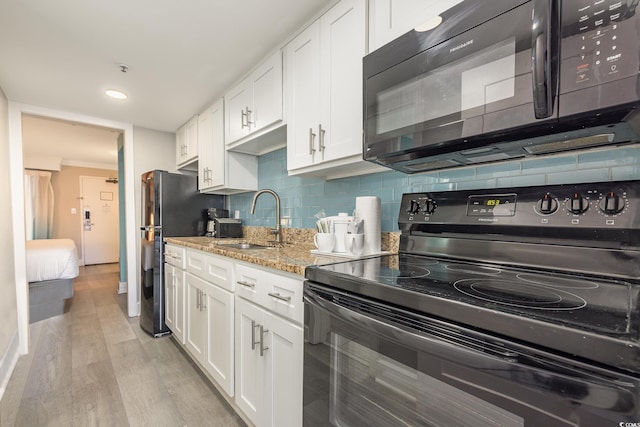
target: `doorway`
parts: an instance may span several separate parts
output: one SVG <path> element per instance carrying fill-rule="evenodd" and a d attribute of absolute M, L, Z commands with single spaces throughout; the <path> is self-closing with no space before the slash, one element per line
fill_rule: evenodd
<path fill-rule="evenodd" d="M 9 119 L 10 173 L 12 185 L 11 198 L 12 222 L 15 236 L 25 236 L 23 179 L 24 161 L 22 147 L 22 121 L 24 115 L 33 115 L 55 119 L 72 121 L 78 123 L 106 127 L 120 131 L 123 135 L 123 164 L 124 176 L 127 182 L 134 182 L 134 167 L 133 128 L 132 124 L 112 121 L 95 117 L 9 101 Z M 19 285 L 26 284 L 26 254 L 24 242 L 19 239 L 14 239 L 13 243 L 14 261 L 17 287 L 16 291 L 18 316 L 19 354 L 27 354 L 29 350 L 28 291 L 28 287 Z M 127 239 L 126 243 L 128 283 L 127 304 L 128 316 L 133 317 L 139 314 L 137 268 L 137 247 L 134 239 Z M 130 207 L 132 213 L 126 217 L 123 233 L 132 236 L 136 234 L 136 220 L 133 212 L 135 208 L 135 191 L 133 186 L 129 185 L 124 188 L 125 201 L 123 205 Z"/>
<path fill-rule="evenodd" d="M 119 262 L 119 201 L 117 179 L 92 176 L 80 176 L 80 193 L 82 207 L 80 219 L 84 265 L 106 264 Z"/>

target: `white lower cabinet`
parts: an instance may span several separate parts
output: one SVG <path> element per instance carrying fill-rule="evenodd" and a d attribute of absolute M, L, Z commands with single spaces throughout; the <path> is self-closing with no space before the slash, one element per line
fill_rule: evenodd
<path fill-rule="evenodd" d="M 207 324 L 206 355 L 204 363 L 205 368 L 230 397 L 234 396 L 234 294 L 216 286 L 210 286 L 205 295 L 205 303 L 207 315 Z"/>
<path fill-rule="evenodd" d="M 184 345 L 184 327 L 185 323 L 184 310 L 184 286 L 186 254 L 185 248 L 173 245 L 167 244 L 164 249 L 165 267 L 164 277 L 165 279 L 165 322 L 167 326 L 172 332 L 177 340 Z"/>
<path fill-rule="evenodd" d="M 236 403 L 256 426 L 302 426 L 302 403 L 303 331 L 301 326 L 271 313 L 256 305 L 241 298 L 236 298 Z"/>
<path fill-rule="evenodd" d="M 169 264 L 165 264 L 165 323 L 180 343 L 184 344 L 184 281 L 185 271 Z"/>
<path fill-rule="evenodd" d="M 302 426 L 303 328 L 302 280 L 241 263 L 236 263 L 236 278 L 238 286 L 236 296 L 236 372 L 236 405 L 258 426 Z"/>
<path fill-rule="evenodd" d="M 204 310 L 203 295 L 207 286 L 206 282 L 190 273 L 187 273 L 185 277 L 186 297 L 185 303 L 186 307 L 186 334 L 185 343 L 186 347 L 194 358 L 202 364 L 205 356 L 206 323 L 207 317 Z"/>
<path fill-rule="evenodd" d="M 224 257 L 212 255 L 199 251 L 189 250 L 187 254 L 187 272 L 185 278 L 186 298 L 185 302 L 186 322 L 185 345 L 188 351 L 195 359 L 231 398 L 234 394 L 234 321 L 233 272 L 233 263 Z"/>
<path fill-rule="evenodd" d="M 167 314 L 167 324 L 174 325 L 172 329 L 177 339 L 179 330 L 184 339 L 178 341 L 183 344 L 187 352 L 226 395 L 227 400 L 248 420 L 257 426 L 297 427 L 302 425 L 303 337 L 303 304 L 302 297 L 303 281 L 301 277 L 193 249 L 187 249 L 183 258 L 185 271 L 168 264 L 166 269 L 167 307 L 173 313 L 184 312 L 184 328 L 175 327 L 176 320 Z M 181 292 L 184 297 L 176 298 L 177 292 Z M 182 277 L 175 272 L 182 271 Z"/>

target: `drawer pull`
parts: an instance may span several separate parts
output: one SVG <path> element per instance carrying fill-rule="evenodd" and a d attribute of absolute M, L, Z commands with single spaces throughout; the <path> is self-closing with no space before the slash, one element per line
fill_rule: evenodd
<path fill-rule="evenodd" d="M 268 295 L 272 297 L 286 302 L 290 302 L 291 301 L 291 297 L 289 296 L 283 296 L 278 293 L 268 293 Z"/>
<path fill-rule="evenodd" d="M 243 281 L 237 281 L 236 283 L 239 285 L 251 288 L 254 288 L 256 284 Z"/>

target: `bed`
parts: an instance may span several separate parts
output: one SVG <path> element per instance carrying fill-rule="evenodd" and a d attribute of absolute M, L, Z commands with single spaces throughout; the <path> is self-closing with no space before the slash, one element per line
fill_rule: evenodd
<path fill-rule="evenodd" d="M 77 250 L 72 239 L 44 239 L 40 240 L 30 240 L 26 242 L 26 261 L 27 279 L 29 288 L 30 324 L 44 319 L 64 313 L 65 301 L 73 296 L 73 279 L 77 277 L 79 272 Z"/>

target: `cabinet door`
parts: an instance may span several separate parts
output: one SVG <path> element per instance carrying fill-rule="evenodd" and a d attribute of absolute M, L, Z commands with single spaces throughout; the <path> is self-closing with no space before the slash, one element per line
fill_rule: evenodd
<path fill-rule="evenodd" d="M 208 285 L 205 296 L 205 304 L 207 316 L 207 352 L 204 366 L 211 375 L 229 396 L 233 397 L 234 391 L 234 295 L 216 286 Z"/>
<path fill-rule="evenodd" d="M 320 113 L 320 24 L 318 20 L 312 24 L 286 46 L 287 70 L 286 76 L 287 92 L 287 165 L 289 170 L 311 165 L 318 159 L 322 158 L 318 145 L 318 129 Z"/>
<path fill-rule="evenodd" d="M 198 158 L 199 168 L 198 178 L 200 191 L 206 190 L 213 187 L 225 185 L 225 155 L 223 121 L 223 101 L 219 100 L 198 116 Z"/>
<path fill-rule="evenodd" d="M 266 62 L 253 73 L 250 75 L 253 93 L 253 106 L 250 110 L 249 119 L 251 132 L 264 128 L 282 119 L 282 113 L 283 109 L 282 100 L 282 93 L 283 89 L 282 78 L 282 52 L 278 51 Z"/>
<path fill-rule="evenodd" d="M 173 327 L 171 329 L 175 337 L 181 344 L 185 344 L 185 336 L 184 332 L 185 328 L 185 291 L 184 282 L 186 273 L 182 270 L 176 268 L 175 270 L 174 283 L 174 303 L 175 311 Z"/>
<path fill-rule="evenodd" d="M 369 51 L 375 50 L 418 26 L 451 7 L 460 2 L 462 0 L 434 0 L 427 2 L 423 0 L 403 0 L 399 1 L 391 0 L 369 0 Z"/>
<path fill-rule="evenodd" d="M 226 144 L 229 144 L 244 137 L 248 134 L 250 129 L 247 120 L 247 109 L 250 109 L 252 104 L 251 81 L 246 79 L 238 85 L 229 91 L 225 96 L 225 128 Z"/>
<path fill-rule="evenodd" d="M 185 341 L 185 345 L 195 359 L 202 363 L 204 361 L 206 333 L 206 317 L 202 309 L 203 305 L 202 299 L 203 290 L 207 283 L 189 273 L 185 274 L 185 292 L 186 296 L 185 307 L 186 312 Z"/>
<path fill-rule="evenodd" d="M 264 399 L 263 387 L 264 381 L 264 357 L 260 356 L 259 344 L 260 340 L 260 324 L 264 328 L 263 319 L 265 312 L 256 306 L 240 298 L 236 298 L 235 340 L 235 400 L 237 405 L 255 425 L 263 425 Z"/>
<path fill-rule="evenodd" d="M 186 125 L 180 127 L 176 132 L 176 164 L 179 165 L 183 163 L 186 159 Z"/>
<path fill-rule="evenodd" d="M 318 129 L 318 137 L 324 152 L 322 160 L 334 160 L 362 153 L 362 124 L 363 120 L 362 105 L 362 59 L 365 53 L 366 43 L 366 17 L 365 0 L 343 0 L 321 17 L 320 22 L 321 26 L 320 31 L 322 37 L 320 62 L 321 68 L 321 116 L 319 122 L 323 130 Z"/>
<path fill-rule="evenodd" d="M 261 419 L 269 420 L 268 425 L 272 426 L 293 427 L 302 425 L 303 411 L 303 329 L 299 326 L 292 323 L 275 315 L 269 315 L 266 324 L 269 331 L 265 346 L 269 348 L 264 353 L 266 368 L 264 385 L 265 411 Z"/>
<path fill-rule="evenodd" d="M 173 333 L 175 328 L 175 288 L 176 268 L 165 262 L 164 276 L 165 275 L 164 281 L 165 285 L 165 324 Z"/>
<path fill-rule="evenodd" d="M 198 120 L 197 115 L 187 122 L 186 129 L 186 150 L 185 161 L 190 161 L 197 158 L 198 152 Z"/>

